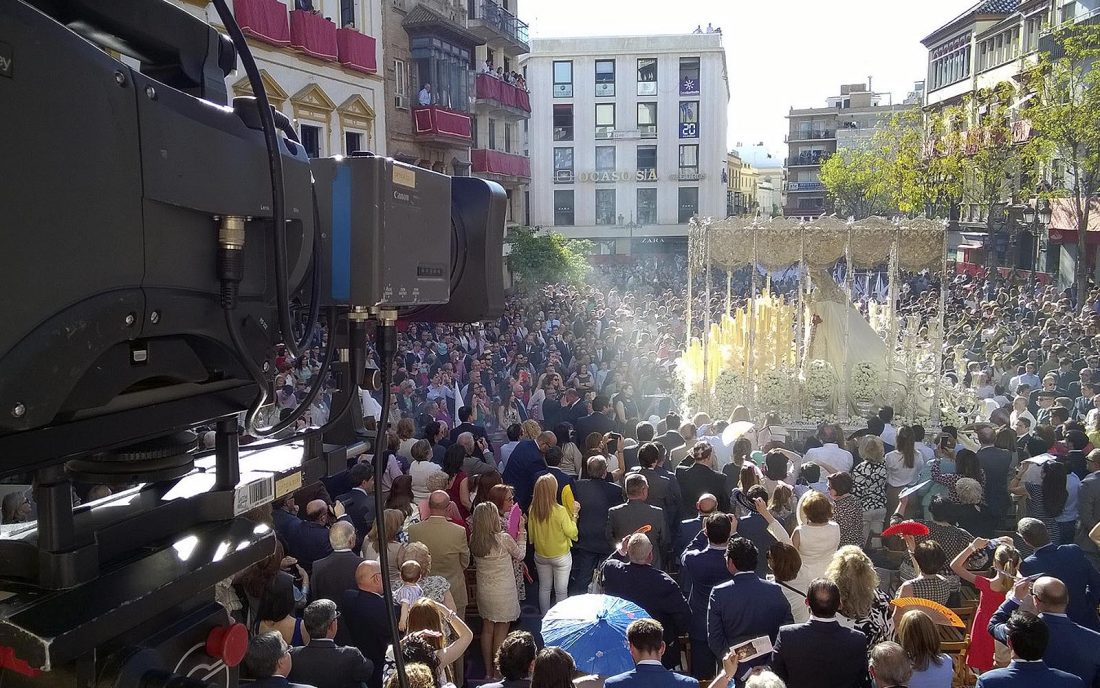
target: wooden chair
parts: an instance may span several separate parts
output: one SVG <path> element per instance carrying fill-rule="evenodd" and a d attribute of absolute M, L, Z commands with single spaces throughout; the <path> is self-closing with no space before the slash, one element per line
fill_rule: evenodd
<path fill-rule="evenodd" d="M 961 640 L 955 640 L 941 642 L 941 652 L 951 657 L 953 662 L 953 671 L 952 688 L 970 688 L 975 684 L 976 678 L 966 663 L 966 657 L 970 642 L 970 634 L 964 634 Z M 957 632 L 961 630 L 942 626 L 941 629 L 948 628 L 952 631 Z"/>

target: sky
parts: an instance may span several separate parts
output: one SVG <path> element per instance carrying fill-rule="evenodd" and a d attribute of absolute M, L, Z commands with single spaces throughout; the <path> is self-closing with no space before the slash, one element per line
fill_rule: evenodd
<path fill-rule="evenodd" d="M 972 5 L 974 0 L 754 0 L 674 0 L 667 2 L 627 0 L 520 0 L 519 17 L 529 24 L 532 38 L 578 36 L 689 33 L 698 25 L 722 27 L 730 81 L 728 148 L 764 142 L 775 154 L 785 155 L 786 114 L 791 107 L 824 107 L 828 96 L 838 95 L 842 83 L 864 83 L 870 75 L 874 91 L 893 93 L 894 103 L 903 100 L 916 81 L 924 79 L 928 54 L 919 40 Z"/>

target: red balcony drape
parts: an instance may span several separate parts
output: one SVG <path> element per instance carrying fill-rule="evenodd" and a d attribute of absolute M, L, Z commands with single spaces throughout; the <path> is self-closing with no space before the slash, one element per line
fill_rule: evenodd
<path fill-rule="evenodd" d="M 476 94 L 478 98 L 483 99 L 495 100 L 505 106 L 521 109 L 527 112 L 531 112 L 529 95 L 525 90 L 501 80 L 486 73 L 479 73 L 476 78 Z"/>
<path fill-rule="evenodd" d="M 319 59 L 334 61 L 338 59 L 337 31 L 335 23 L 318 14 L 300 10 L 292 10 L 290 14 L 290 46 L 306 54 Z"/>
<path fill-rule="evenodd" d="M 286 5 L 278 0 L 235 0 L 233 8 L 236 20 L 245 34 L 265 42 L 278 46 L 290 46 L 291 38 Z"/>
<path fill-rule="evenodd" d="M 350 28 L 340 28 L 336 33 L 339 62 L 347 68 L 372 74 L 377 72 L 376 45 L 375 38 Z"/>
<path fill-rule="evenodd" d="M 467 139 L 471 137 L 471 119 L 467 114 L 451 111 L 434 106 L 427 106 L 414 108 L 413 113 L 416 134 L 423 136 L 435 134 Z"/>
<path fill-rule="evenodd" d="M 492 173 L 524 178 L 530 178 L 530 161 L 528 157 L 487 149 L 473 149 L 471 153 L 472 170 L 476 173 Z"/>

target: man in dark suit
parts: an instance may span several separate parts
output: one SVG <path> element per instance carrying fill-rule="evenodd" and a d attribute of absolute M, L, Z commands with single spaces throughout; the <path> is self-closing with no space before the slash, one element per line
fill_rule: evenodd
<path fill-rule="evenodd" d="M 991 513 L 1000 525 L 1009 511 L 1010 503 L 1007 489 L 1012 460 L 1012 456 L 1007 450 L 995 447 L 996 431 L 992 426 L 981 426 L 976 433 L 980 448 L 976 455 L 985 475 L 985 488 L 983 492 Z"/>
<path fill-rule="evenodd" d="M 337 632 L 339 615 L 335 602 L 329 599 L 319 599 L 307 606 L 302 615 L 304 627 L 311 640 L 306 646 L 293 648 L 290 653 L 293 663 L 288 679 L 298 683 L 308 684 L 321 688 L 359 688 L 371 680 L 374 669 L 373 665 L 357 648 L 337 645 L 334 640 Z"/>
<path fill-rule="evenodd" d="M 1020 519 L 1017 532 L 1035 551 L 1021 562 L 1019 569 L 1023 576 L 1042 574 L 1056 578 L 1063 582 L 1068 590 L 1069 598 L 1067 613 L 1073 622 L 1094 630 L 1100 630 L 1100 619 L 1097 614 L 1097 606 L 1100 601 L 1100 572 L 1089 562 L 1082 549 L 1076 545 L 1052 545 L 1048 533 L 1042 521 L 1032 518 Z"/>
<path fill-rule="evenodd" d="M 1043 659 L 1051 640 L 1047 624 L 1035 614 L 1016 610 L 1005 624 L 1005 638 L 1014 658 L 1008 667 L 985 672 L 978 679 L 976 688 L 1085 688 L 1084 680 L 1069 673 L 1047 666 Z"/>
<path fill-rule="evenodd" d="M 603 456 L 593 456 L 587 460 L 587 473 L 589 477 L 575 482 L 573 488 L 574 498 L 583 506 L 577 520 L 578 538 L 572 550 L 573 562 L 571 574 L 570 594 L 585 594 L 596 566 L 612 552 L 612 547 L 607 538 L 606 531 L 609 510 L 623 503 L 624 497 L 622 489 L 617 483 L 606 481 L 607 461 Z"/>
<path fill-rule="evenodd" d="M 643 445 L 652 441 L 655 435 L 655 431 L 653 427 L 650 423 L 644 421 L 637 424 L 635 428 L 635 435 L 637 441 L 624 448 L 623 452 L 624 460 L 624 469 L 628 471 L 639 466 L 638 453 Z"/>
<path fill-rule="evenodd" d="M 608 414 L 610 407 L 608 398 L 603 395 L 597 395 L 592 402 L 592 413 L 577 418 L 574 425 L 578 440 L 583 443 L 589 434 L 593 432 L 599 433 L 601 436 L 615 429 L 614 423 Z M 578 402 L 583 409 L 583 401 Z"/>
<path fill-rule="evenodd" d="M 769 521 L 760 512 L 756 511 L 736 519 L 734 523 L 736 534 L 750 540 L 756 547 L 758 552 L 768 552 L 777 541 L 775 537 L 769 530 Z M 754 485 L 744 493 L 750 503 L 757 504 L 760 499 L 766 504 L 768 497 L 766 488 L 761 485 Z M 764 579 L 768 573 L 766 557 L 760 557 L 756 573 Z"/>
<path fill-rule="evenodd" d="M 358 565 L 364 560 L 355 552 L 356 538 L 356 531 L 350 522 L 341 521 L 334 524 L 329 531 L 330 544 L 333 550 L 331 554 L 315 562 L 310 580 L 310 595 L 312 600 L 328 599 L 338 603 L 341 599 L 344 591 L 355 587 L 355 575 Z"/>
<path fill-rule="evenodd" d="M 664 433 L 654 439 L 654 441 L 661 443 L 670 454 L 674 450 L 684 446 L 685 440 L 679 431 L 681 424 L 681 418 L 676 414 L 671 412 L 666 415 L 665 422 L 667 428 Z"/>
<path fill-rule="evenodd" d="M 680 520 L 681 496 L 679 484 L 672 475 L 658 467 L 663 449 L 655 443 L 648 442 L 642 445 L 638 453 L 639 466 L 630 470 L 627 475 L 642 475 L 647 478 L 648 490 L 647 503 L 652 506 L 660 507 L 664 512 L 666 523 L 666 532 L 670 534 L 675 533 Z"/>
<path fill-rule="evenodd" d="M 730 508 L 729 496 L 725 488 L 725 476 L 714 468 L 713 448 L 705 442 L 697 442 L 692 451 L 676 469 L 675 474 L 680 486 L 682 502 L 687 503 L 696 503 L 701 495 L 707 493 L 717 496 L 719 511 L 728 512 Z"/>
<path fill-rule="evenodd" d="M 249 685 L 259 688 L 314 688 L 303 684 L 290 683 L 287 678 L 292 669 L 293 662 L 287 645 L 278 631 L 272 631 L 254 636 L 249 642 L 248 649 L 244 658 L 245 668 L 254 679 Z"/>
<path fill-rule="evenodd" d="M 649 526 L 648 535 L 655 549 L 654 566 L 662 568 L 663 557 L 670 543 L 666 530 L 665 516 L 662 509 L 647 504 L 648 490 L 648 480 L 642 475 L 635 474 L 627 477 L 625 481 L 626 503 L 614 507 L 609 510 L 605 531 L 608 543 L 611 548 L 616 548 L 623 538 L 637 531 L 644 526 Z"/>
<path fill-rule="evenodd" d="M 681 585 L 688 593 L 688 602 L 691 613 L 689 636 L 691 640 L 691 658 L 692 676 L 701 680 L 713 678 L 717 659 L 707 643 L 707 608 L 711 592 L 715 586 L 731 580 L 732 575 L 726 565 L 726 547 L 733 530 L 731 515 L 714 512 L 707 517 L 703 526 L 707 539 L 707 548 L 697 550 L 689 549 L 681 555 Z"/>
<path fill-rule="evenodd" d="M 461 406 L 458 411 L 458 418 L 460 423 L 451 430 L 449 437 L 451 445 L 457 442 L 459 435 L 465 432 L 469 432 L 474 436 L 475 442 L 479 439 L 485 440 L 486 447 L 491 450 L 492 446 L 484 428 L 470 422 L 473 415 L 473 409 L 468 406 Z"/>
<path fill-rule="evenodd" d="M 1066 614 L 1069 597 L 1068 592 L 1063 582 L 1055 578 L 1044 576 L 1032 582 L 1025 578 L 1020 580 L 1013 589 L 1012 596 L 1006 599 L 990 619 L 987 630 L 994 638 L 1003 643 L 1008 644 L 1008 625 L 1013 613 L 1019 609 L 1022 602 L 1029 595 L 1039 616 L 1048 626 L 1050 641 L 1042 657 L 1047 666 L 1067 672 L 1081 678 L 1087 687 L 1094 688 L 1100 687 L 1100 633 L 1074 623 Z"/>
<path fill-rule="evenodd" d="M 665 667 L 675 667 L 679 661 L 678 637 L 688 630 L 691 612 L 680 588 L 667 574 L 653 567 L 654 547 L 646 534 L 636 533 L 629 536 L 626 545 L 626 563 L 614 557 L 606 561 L 602 567 L 603 588 L 605 593 L 631 601 L 641 607 L 664 627 L 664 641 L 661 645 L 667 645 L 664 660 Z"/>
<path fill-rule="evenodd" d="M 697 515 L 692 518 L 680 520 L 673 546 L 673 555 L 679 560 L 698 535 L 704 531 L 704 523 L 706 518 L 717 511 L 717 499 L 713 494 L 703 493 L 696 502 Z"/>
<path fill-rule="evenodd" d="M 545 473 L 547 468 L 544 456 L 550 447 L 555 446 L 557 439 L 553 432 L 544 431 L 534 440 L 524 440 L 517 445 L 510 456 L 502 477 L 505 484 L 513 486 L 515 500 L 525 512 L 530 506 L 534 484 L 538 477 Z"/>
<path fill-rule="evenodd" d="M 353 486 L 351 490 L 338 496 L 337 500 L 341 502 L 356 531 L 356 541 L 352 549 L 359 549 L 363 540 L 375 522 L 376 516 L 375 496 L 373 492 L 374 480 L 374 474 L 371 464 L 362 462 L 354 464 L 348 471 L 348 477 Z"/>
<path fill-rule="evenodd" d="M 564 422 L 570 423 L 577 430 L 578 437 L 582 444 L 586 435 L 580 435 L 579 421 L 587 417 L 588 412 L 586 403 L 581 397 L 580 392 L 574 388 L 569 387 L 564 390 L 561 401 L 561 410 L 557 419 L 559 423 Z"/>
<path fill-rule="evenodd" d="M 1079 524 L 1075 541 L 1081 548 L 1087 557 L 1094 566 L 1100 566 L 1100 548 L 1089 538 L 1089 534 L 1100 520 L 1100 450 L 1093 449 L 1086 457 L 1085 466 L 1088 473 L 1081 482 L 1078 493 Z"/>
<path fill-rule="evenodd" d="M 627 629 L 628 649 L 636 664 L 635 669 L 606 679 L 603 684 L 609 688 L 695 688 L 699 685 L 696 680 L 671 671 L 660 664 L 661 657 L 667 653 L 666 644 L 661 638 L 667 637 L 667 632 L 659 621 L 654 619 L 640 619 L 632 622 Z"/>
<path fill-rule="evenodd" d="M 332 548 L 329 539 L 329 526 L 333 512 L 339 520 L 351 521 L 344 511 L 343 503 L 338 500 L 334 503 L 332 513 L 328 504 L 322 499 L 314 499 L 306 504 L 306 520 L 288 534 L 287 549 L 289 554 L 295 557 L 305 570 L 312 571 L 313 563 L 331 554 Z"/>
<path fill-rule="evenodd" d="M 735 644 L 767 634 L 774 644 L 781 626 L 794 622 L 791 607 L 778 584 L 761 579 L 756 573 L 760 556 L 752 542 L 743 537 L 735 536 L 730 538 L 726 548 L 726 565 L 732 579 L 713 587 L 709 598 L 707 616 L 707 643 L 716 657 L 724 657 Z M 741 663 L 738 670 L 742 675 L 753 667 L 767 664 L 770 658 L 766 655 Z"/>
<path fill-rule="evenodd" d="M 867 678 L 867 637 L 860 631 L 842 626 L 835 618 L 841 602 L 838 585 L 827 579 L 819 578 L 811 582 L 807 595 L 811 616 L 808 622 L 783 626 L 779 631 L 772 655 L 772 670 L 789 685 L 801 688 L 859 688 L 865 685 Z"/>
<path fill-rule="evenodd" d="M 343 593 L 340 606 L 344 622 L 337 628 L 337 641 L 343 645 L 352 645 L 358 648 L 364 657 L 373 663 L 373 670 L 368 684 L 368 688 L 381 688 L 385 651 L 390 642 L 388 616 L 393 611 L 383 597 L 382 573 L 378 561 L 367 561 L 360 563 L 356 571 L 356 587 Z"/>

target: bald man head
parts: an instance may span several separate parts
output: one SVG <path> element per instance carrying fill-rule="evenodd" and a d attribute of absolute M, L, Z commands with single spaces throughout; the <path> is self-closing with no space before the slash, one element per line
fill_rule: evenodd
<path fill-rule="evenodd" d="M 318 522 L 322 520 L 328 513 L 328 504 L 322 499 L 315 499 L 307 503 L 306 508 L 306 516 L 309 521 Z"/>
<path fill-rule="evenodd" d="M 365 592 L 372 592 L 377 594 L 381 594 L 383 587 L 381 577 L 381 569 L 378 561 L 370 560 L 365 560 L 360 563 L 355 572 L 356 587 Z"/>
<path fill-rule="evenodd" d="M 698 513 L 704 516 L 713 513 L 717 508 L 717 500 L 715 496 L 709 493 L 703 493 L 698 499 L 696 505 Z"/>
<path fill-rule="evenodd" d="M 546 431 L 539 433 L 536 443 L 541 453 L 545 453 L 552 447 L 556 446 L 557 442 L 557 437 L 553 432 Z"/>
<path fill-rule="evenodd" d="M 438 490 L 431 493 L 429 497 L 428 504 L 431 515 L 445 516 L 451 501 L 450 497 L 446 491 Z"/>
<path fill-rule="evenodd" d="M 1045 576 L 1037 579 L 1032 586 L 1032 593 L 1035 599 L 1036 607 L 1040 612 L 1065 613 L 1069 600 L 1068 590 L 1062 581 L 1053 577 Z"/>

